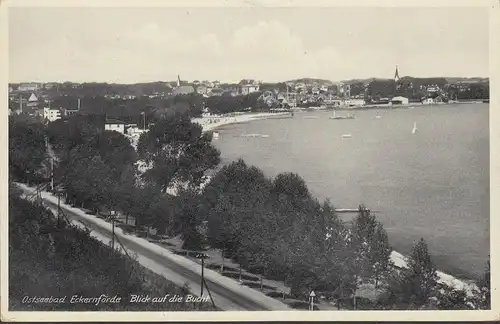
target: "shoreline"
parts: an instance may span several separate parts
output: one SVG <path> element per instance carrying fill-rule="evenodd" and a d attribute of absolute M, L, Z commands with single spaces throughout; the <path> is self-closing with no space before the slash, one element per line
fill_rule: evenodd
<path fill-rule="evenodd" d="M 268 119 L 273 117 L 280 116 L 288 116 L 291 114 L 288 112 L 279 112 L 275 113 L 248 113 L 231 116 L 226 115 L 224 116 L 214 116 L 197 118 L 193 118 L 191 122 L 200 124 L 202 126 L 203 132 L 213 131 L 220 127 L 233 124 L 237 124 L 244 123 L 256 120 Z"/>
<path fill-rule="evenodd" d="M 281 112 L 277 113 L 252 113 L 233 116 L 210 117 L 194 118 L 192 121 L 200 124 L 203 128 L 203 132 L 213 131 L 223 126 L 248 122 L 256 120 L 268 119 L 275 116 L 288 116 L 291 114 L 287 112 Z M 438 278 L 438 282 L 450 287 L 458 289 L 464 289 L 469 295 L 473 290 L 477 290 L 477 286 L 474 280 L 455 277 L 454 275 L 446 273 L 437 269 L 436 271 Z M 406 268 L 407 266 L 406 261 L 407 257 L 393 249 L 391 253 L 390 258 L 394 265 L 401 268 Z M 402 108 L 409 108 L 402 105 L 398 106 L 388 107 L 393 109 Z M 218 121 L 209 124 L 209 120 L 213 120 L 215 119 Z M 205 186 L 211 179 L 207 179 L 207 180 L 204 184 Z M 345 110 L 353 110 L 352 108 Z"/>

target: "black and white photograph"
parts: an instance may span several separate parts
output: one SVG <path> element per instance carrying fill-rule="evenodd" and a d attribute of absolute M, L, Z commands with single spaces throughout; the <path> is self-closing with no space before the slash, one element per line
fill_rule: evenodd
<path fill-rule="evenodd" d="M 498 283 L 492 274 L 499 271 L 494 215 L 498 181 L 498 93 L 490 88 L 490 80 L 498 86 L 498 39 L 492 35 L 500 5 L 498 1 L 239 1 L 99 1 L 13 0 L 0 3 L 2 26 L 2 94 L 4 117 L 1 230 L 2 290 L 1 321 L 39 320 L 193 320 L 384 320 L 407 319 L 487 320 L 499 317 Z"/>

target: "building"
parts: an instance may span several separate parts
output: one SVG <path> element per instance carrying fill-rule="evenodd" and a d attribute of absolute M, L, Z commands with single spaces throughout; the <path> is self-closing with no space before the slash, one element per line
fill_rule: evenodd
<path fill-rule="evenodd" d="M 196 87 L 196 91 L 198 94 L 205 95 L 209 92 L 209 88 L 203 85 L 200 85 Z"/>
<path fill-rule="evenodd" d="M 186 85 L 184 86 L 180 86 L 175 88 L 172 93 L 174 96 L 177 95 L 183 95 L 190 94 L 195 92 L 195 89 L 190 85 Z"/>
<path fill-rule="evenodd" d="M 399 96 L 395 96 L 397 97 L 393 97 L 390 102 L 394 105 L 394 104 L 403 105 L 408 105 L 409 103 L 409 99 L 405 97 Z"/>
<path fill-rule="evenodd" d="M 38 98 L 34 95 L 36 94 L 32 93 L 28 100 L 27 107 L 33 107 L 38 105 Z"/>
<path fill-rule="evenodd" d="M 77 114 L 79 111 L 80 110 L 68 109 L 62 108 L 61 111 L 62 111 L 62 115 L 65 116 L 69 116 Z"/>
<path fill-rule="evenodd" d="M 314 95 L 319 95 L 320 91 L 321 90 L 317 87 L 313 87 L 311 90 L 311 93 Z"/>
<path fill-rule="evenodd" d="M 43 108 L 43 118 L 44 120 L 48 120 L 50 122 L 57 121 L 55 120 L 61 119 L 61 111 L 58 109 L 53 109 L 46 107 L 47 108 Z"/>
<path fill-rule="evenodd" d="M 352 98 L 344 101 L 344 105 L 349 107 L 353 107 L 362 106 L 366 103 L 364 99 L 352 99 Z"/>
<path fill-rule="evenodd" d="M 259 85 L 253 84 L 246 84 L 241 86 L 241 94 L 243 95 L 247 95 L 254 92 L 258 92 L 260 88 Z"/>
<path fill-rule="evenodd" d="M 139 136 L 146 131 L 142 129 L 137 126 L 138 125 L 132 124 L 128 124 L 130 125 L 126 125 L 126 133 L 130 136 Z"/>
<path fill-rule="evenodd" d="M 190 85 L 181 85 L 181 80 L 179 75 L 177 75 L 177 87 L 174 88 L 172 92 L 172 95 L 184 95 L 194 93 L 195 91 L 194 87 Z"/>
<path fill-rule="evenodd" d="M 224 92 L 224 90 L 219 88 L 212 88 L 208 93 L 208 95 L 213 96 L 222 96 L 222 95 Z"/>
<path fill-rule="evenodd" d="M 34 83 L 21 83 L 18 88 L 18 91 L 37 91 L 39 88 L 38 84 Z"/>
<path fill-rule="evenodd" d="M 121 121 L 112 119 L 108 119 L 105 123 L 105 131 L 114 131 L 118 132 L 122 134 L 125 134 L 125 123 Z"/>
<path fill-rule="evenodd" d="M 434 98 L 425 98 L 423 102 L 421 103 L 426 104 L 435 104 L 435 102 Z"/>

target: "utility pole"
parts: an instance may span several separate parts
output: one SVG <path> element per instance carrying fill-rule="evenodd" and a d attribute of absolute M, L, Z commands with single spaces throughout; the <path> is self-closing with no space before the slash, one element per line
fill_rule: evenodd
<path fill-rule="evenodd" d="M 201 296 L 199 297 L 203 297 L 203 291 L 204 281 L 205 283 L 204 278 L 204 256 L 202 253 L 201 268 Z"/>
<path fill-rule="evenodd" d="M 53 193 L 54 189 L 54 161 L 52 157 L 50 158 L 51 164 L 51 190 Z"/>
<path fill-rule="evenodd" d="M 112 248 L 114 249 L 115 233 L 115 219 L 113 215 L 112 217 Z"/>

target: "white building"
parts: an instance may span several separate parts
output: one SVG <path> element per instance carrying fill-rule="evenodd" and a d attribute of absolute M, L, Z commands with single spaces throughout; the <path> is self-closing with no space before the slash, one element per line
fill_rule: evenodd
<path fill-rule="evenodd" d="M 344 105 L 349 107 L 353 107 L 362 106 L 366 103 L 364 99 L 352 99 L 352 98 L 344 101 Z"/>
<path fill-rule="evenodd" d="M 241 93 L 242 95 L 246 95 L 251 93 L 259 91 L 259 85 L 252 84 L 249 84 L 241 86 Z"/>
<path fill-rule="evenodd" d="M 110 119 L 105 122 L 105 131 L 114 131 L 118 132 L 122 134 L 125 134 L 125 123 L 121 121 L 117 120 L 112 120 Z"/>
<path fill-rule="evenodd" d="M 435 104 L 435 100 L 432 98 L 426 98 L 423 102 L 423 104 Z"/>
<path fill-rule="evenodd" d="M 396 96 L 391 99 L 391 104 L 409 105 L 409 99 L 405 97 L 400 96 Z"/>
<path fill-rule="evenodd" d="M 43 108 L 43 118 L 49 121 L 50 122 L 57 121 L 55 120 L 61 119 L 61 113 L 59 109 Z"/>
<path fill-rule="evenodd" d="M 131 136 L 139 136 L 144 132 L 146 131 L 141 128 L 137 127 L 138 126 L 134 124 L 132 125 L 126 125 L 129 126 L 126 131 L 127 134 Z"/>

